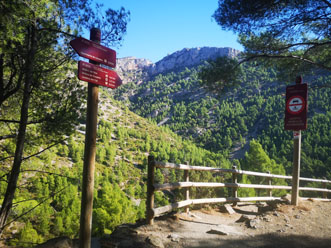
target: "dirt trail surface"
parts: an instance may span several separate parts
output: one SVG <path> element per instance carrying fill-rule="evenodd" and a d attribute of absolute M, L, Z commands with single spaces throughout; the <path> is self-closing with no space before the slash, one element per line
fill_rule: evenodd
<path fill-rule="evenodd" d="M 257 204 L 241 204 L 232 208 L 235 212 L 227 212 L 220 208 L 206 208 L 198 210 L 192 210 L 189 214 L 183 213 L 164 216 L 156 219 L 153 225 L 123 225 L 116 229 L 110 237 L 100 239 L 100 246 L 103 248 L 111 248 L 116 247 L 120 248 L 131 247 L 137 248 L 160 247 L 158 248 L 207 247 L 241 248 L 245 247 L 282 248 L 288 247 L 303 248 L 314 247 L 331 248 L 331 202 L 322 202 L 302 201 L 297 207 L 278 202 Z"/>

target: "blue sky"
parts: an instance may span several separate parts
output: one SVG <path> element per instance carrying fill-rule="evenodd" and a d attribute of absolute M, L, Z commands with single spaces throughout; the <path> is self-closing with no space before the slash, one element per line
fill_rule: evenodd
<path fill-rule="evenodd" d="M 236 35 L 231 32 L 224 32 L 221 28 L 211 16 L 217 8 L 217 0 L 110 0 L 104 0 L 103 4 L 107 7 L 117 10 L 122 6 L 131 12 L 131 20 L 128 25 L 127 33 L 124 37 L 124 40 L 121 47 L 115 48 L 118 58 L 132 56 L 139 58 L 145 58 L 150 60 L 155 63 L 169 54 L 184 48 L 188 48 L 208 46 L 213 47 L 231 47 L 242 50 L 242 47 L 238 44 Z"/>

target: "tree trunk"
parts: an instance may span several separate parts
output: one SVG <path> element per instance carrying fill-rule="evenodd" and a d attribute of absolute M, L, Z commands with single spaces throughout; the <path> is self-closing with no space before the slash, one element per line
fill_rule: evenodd
<path fill-rule="evenodd" d="M 26 129 L 28 120 L 28 112 L 32 86 L 33 80 L 33 67 L 37 44 L 36 33 L 35 25 L 31 25 L 29 29 L 28 40 L 29 38 L 28 47 L 28 51 L 26 59 L 25 76 L 24 88 L 19 128 L 17 137 L 15 153 L 13 164 L 11 171 L 4 199 L 1 206 L 0 213 L 0 235 L 5 227 L 7 219 L 9 215 L 17 186 L 18 179 L 20 172 L 24 147 L 26 133 Z"/>

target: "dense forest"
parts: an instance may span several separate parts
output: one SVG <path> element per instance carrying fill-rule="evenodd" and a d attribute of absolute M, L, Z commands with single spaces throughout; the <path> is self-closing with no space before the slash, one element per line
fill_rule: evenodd
<path fill-rule="evenodd" d="M 260 143 L 270 158 L 283 165 L 287 174 L 291 174 L 292 164 L 292 131 L 284 131 L 285 92 L 286 86 L 294 82 L 280 82 L 276 76 L 276 72 L 271 69 L 267 70 L 252 64 L 245 67 L 242 82 L 239 86 L 230 88 L 223 94 L 217 95 L 205 91 L 200 82 L 198 75 L 199 67 L 186 69 L 178 73 L 170 73 L 156 76 L 153 80 L 140 85 L 130 84 L 124 86 L 113 94 L 115 98 L 122 101 L 128 105 L 129 109 L 141 116 L 152 119 L 160 125 L 165 125 L 178 134 L 193 141 L 201 147 L 219 153 L 232 160 L 243 159 L 249 147 L 250 141 L 254 139 Z M 318 70 L 315 75 L 305 78 L 309 86 L 309 106 L 308 129 L 302 132 L 302 176 L 326 177 L 331 179 L 330 162 L 331 129 L 329 123 L 331 115 L 330 108 L 330 98 L 331 88 L 321 86 L 330 80 L 330 74 Z"/>
<path fill-rule="evenodd" d="M 244 170 L 267 171 L 276 174 L 291 174 L 292 144 L 292 133 L 283 129 L 285 85 L 276 80 L 272 70 L 268 71 L 252 66 L 247 68 L 243 83 L 237 87 L 228 89 L 224 94 L 217 95 L 209 93 L 201 85 L 198 76 L 199 67 L 157 76 L 153 79 L 141 85 L 131 83 L 123 86 L 114 91 L 102 89 L 99 113 L 93 219 L 93 236 L 100 236 L 111 233 L 118 224 L 132 222 L 145 218 L 145 208 L 147 169 L 147 156 L 152 153 L 157 160 L 226 168 L 236 165 Z M 19 181 L 19 189 L 15 196 L 12 213 L 5 233 L 6 244 L 30 247 L 53 237 L 65 235 L 73 238 L 78 237 L 82 170 L 83 162 L 85 120 L 82 114 L 75 132 L 69 136 L 64 136 L 60 143 L 50 147 L 45 136 L 38 136 L 38 124 L 29 125 L 29 138 L 41 145 L 37 148 L 31 143 L 28 153 L 37 155 L 24 158 Z M 329 160 L 331 133 L 328 123 L 331 117 L 330 108 L 330 89 L 319 87 L 330 76 L 322 75 L 310 78 L 308 129 L 303 132 L 302 151 L 302 175 L 309 177 L 330 177 Z M 9 166 L 10 156 L 13 152 L 14 144 L 12 139 L 1 140 L 2 151 L 1 156 L 2 169 L 0 173 L 0 196 L 4 195 Z M 195 172 L 190 177 L 192 181 L 230 182 L 230 175 Z M 157 169 L 156 174 L 156 183 L 173 182 L 183 179 L 183 172 Z M 197 189 L 191 191 L 192 198 L 229 196 L 231 192 L 226 189 Z M 173 201 L 183 199 L 183 192 L 178 189 L 173 192 L 159 192 L 156 196 L 156 205 L 161 206 Z M 254 196 L 257 192 L 249 189 L 239 189 L 240 196 Z M 7 123 L 1 131 L 2 136 L 15 127 L 16 123 Z M 243 183 L 262 183 L 251 177 L 243 177 L 239 179 Z M 13 117 L 17 113 L 8 111 L 1 114 L 7 118 Z M 275 191 L 273 195 L 282 195 L 286 191 Z M 279 180 L 272 184 L 287 182 Z"/>
<path fill-rule="evenodd" d="M 107 90 L 103 90 L 100 103 L 97 146 L 96 169 L 93 218 L 93 235 L 98 236 L 111 233 L 116 226 L 122 223 L 132 223 L 145 217 L 145 208 L 147 169 L 147 154 L 152 154 L 159 160 L 180 163 L 189 163 L 195 165 L 206 165 L 227 168 L 231 167 L 230 162 L 221 155 L 198 147 L 191 141 L 183 139 L 166 127 L 157 127 L 155 123 L 142 118 L 131 112 L 119 102 L 112 99 Z M 56 145 L 35 156 L 25 159 L 21 171 L 19 189 L 15 197 L 12 214 L 4 236 L 8 244 L 28 247 L 57 236 L 65 235 L 74 238 L 78 238 L 79 228 L 80 196 L 83 162 L 84 140 L 84 133 L 85 127 L 83 117 L 76 133 L 65 138 L 63 142 Z M 13 140 L 8 139 L 0 143 L 4 149 L 1 155 L 3 166 L 0 172 L 1 183 L 0 196 L 4 195 L 8 168 L 4 162 L 13 148 Z M 156 173 L 156 180 L 161 183 L 166 180 L 174 182 L 183 175 L 179 172 L 170 171 L 163 175 L 159 169 Z M 167 195 L 160 193 L 156 195 L 156 204 L 163 205 L 174 199 L 175 195 Z M 199 173 L 192 176 L 198 180 L 225 180 L 224 175 L 215 177 Z M 221 194 L 225 192 L 209 192 L 205 190 L 192 193 L 203 195 L 216 193 Z M 38 134 L 36 127 L 30 134 Z M 182 197 L 178 191 L 176 197 Z"/>

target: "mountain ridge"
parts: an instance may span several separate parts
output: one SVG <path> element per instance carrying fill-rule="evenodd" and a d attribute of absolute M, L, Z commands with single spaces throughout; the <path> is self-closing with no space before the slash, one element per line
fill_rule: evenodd
<path fill-rule="evenodd" d="M 125 84 L 129 82 L 134 82 L 138 84 L 142 83 L 145 79 L 150 78 L 158 74 L 167 72 L 172 71 L 184 69 L 186 67 L 190 68 L 191 67 L 200 64 L 206 60 L 213 60 L 221 56 L 225 56 L 233 58 L 239 55 L 240 51 L 229 47 L 197 47 L 195 48 L 184 48 L 180 50 L 166 56 L 160 60 L 155 63 L 143 58 L 136 58 L 131 56 L 117 59 L 117 70 L 124 83 Z"/>

